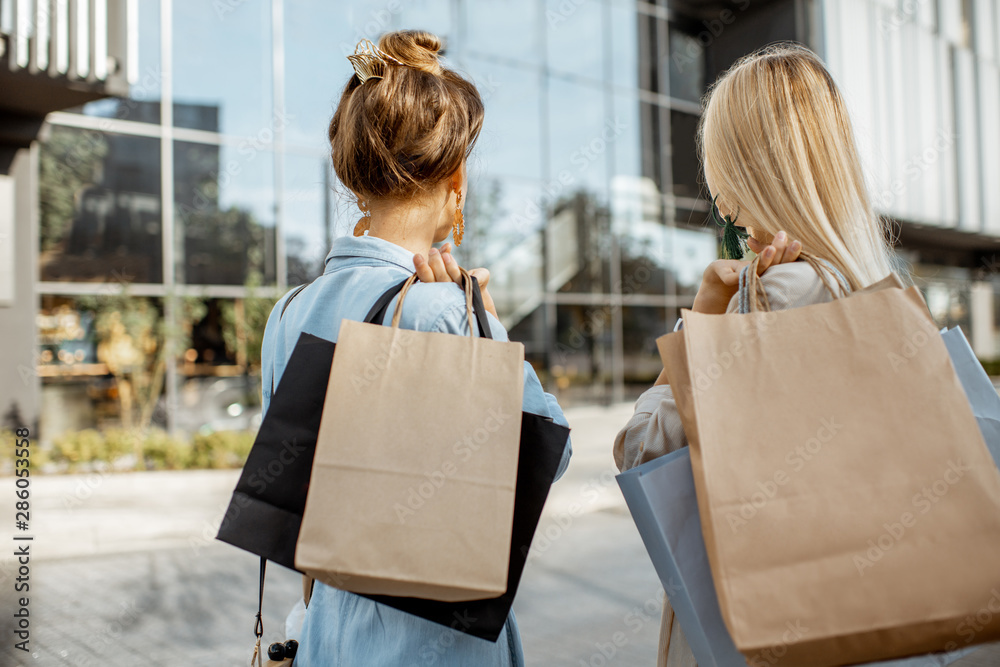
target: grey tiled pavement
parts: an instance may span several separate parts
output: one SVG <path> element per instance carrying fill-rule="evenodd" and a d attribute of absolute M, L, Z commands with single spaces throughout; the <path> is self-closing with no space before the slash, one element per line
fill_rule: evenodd
<path fill-rule="evenodd" d="M 34 477 L 31 588 L 31 655 L 11 649 L 12 569 L 6 547 L 0 563 L 0 667 L 43 666 L 89 667 L 234 666 L 247 665 L 256 603 L 258 561 L 253 556 L 212 540 L 239 471 Z M 565 477 L 552 490 L 515 606 L 530 667 L 597 665 L 654 666 L 659 624 L 660 587 L 613 479 L 610 445 L 615 432 L 631 413 L 631 406 L 580 408 L 567 412 L 574 430 L 575 457 Z M 265 595 L 265 641 L 283 638 L 284 617 L 302 592 L 299 575 L 270 565 Z M 961 662 L 962 667 L 1000 667 L 1000 647 L 990 647 Z M 11 502 L 0 508 L 0 540 L 10 545 Z M 618 631 L 628 639 L 609 661 L 600 654 Z M 0 498 L 9 480 L 0 477 Z"/>

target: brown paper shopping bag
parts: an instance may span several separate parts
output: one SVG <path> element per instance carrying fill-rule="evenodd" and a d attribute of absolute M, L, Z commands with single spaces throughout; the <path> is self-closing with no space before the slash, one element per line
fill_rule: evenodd
<path fill-rule="evenodd" d="M 390 327 L 344 320 L 341 326 L 327 392 L 295 561 L 297 568 L 328 585 L 359 593 L 460 601 L 497 597 L 506 591 L 520 435 L 523 382 L 523 345 L 484 338 L 400 329 L 401 307 L 415 275 L 401 292 Z M 477 320 L 472 305 L 473 278 L 465 274 L 466 302 L 471 334 Z"/>
<path fill-rule="evenodd" d="M 755 313 L 710 316 L 684 310 L 684 331 L 662 337 L 658 342 L 689 442 L 702 528 L 723 616 L 736 644 L 751 665 L 842 665 L 951 649 L 1000 638 L 1000 474 L 991 459 L 938 331 L 915 288 L 870 290 L 827 303 L 770 313 L 753 267 L 749 272 Z"/>

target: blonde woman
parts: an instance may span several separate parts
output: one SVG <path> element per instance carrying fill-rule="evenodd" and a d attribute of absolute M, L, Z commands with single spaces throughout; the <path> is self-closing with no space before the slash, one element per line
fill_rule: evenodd
<path fill-rule="evenodd" d="M 805 47 L 783 44 L 765 48 L 738 61 L 709 89 L 698 134 L 699 146 L 708 188 L 722 215 L 730 215 L 749 233 L 748 246 L 756 253 L 765 253 L 760 277 L 773 311 L 828 301 L 832 298 L 819 275 L 808 263 L 794 261 L 802 249 L 826 261 L 831 276 L 856 290 L 876 282 L 894 270 L 885 228 L 871 206 L 846 108 L 837 86 L 819 58 Z M 656 385 L 639 397 L 633 417 L 615 439 L 613 454 L 620 471 L 628 469 L 688 445 L 669 384 L 662 374 Z M 701 313 L 732 313 L 738 311 L 737 274 L 746 263 L 722 260 L 709 265 L 692 308 Z M 661 628 L 659 665 L 673 667 L 695 666 L 695 661 L 670 608 L 665 604 Z M 771 406 L 777 416 L 782 406 Z"/>

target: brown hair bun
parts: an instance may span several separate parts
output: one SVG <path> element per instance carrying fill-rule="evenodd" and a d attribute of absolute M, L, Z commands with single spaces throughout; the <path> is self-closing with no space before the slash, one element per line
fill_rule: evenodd
<path fill-rule="evenodd" d="M 403 64 L 387 61 L 382 78 L 373 78 L 362 84 L 357 75 L 352 75 L 346 86 L 329 127 L 333 167 L 339 180 L 361 199 L 406 198 L 447 178 L 457 170 L 471 151 L 482 126 L 484 107 L 478 91 L 471 82 L 441 64 L 437 57 L 442 43 L 436 35 L 422 31 L 398 31 L 385 34 L 379 40 L 379 50 Z"/>

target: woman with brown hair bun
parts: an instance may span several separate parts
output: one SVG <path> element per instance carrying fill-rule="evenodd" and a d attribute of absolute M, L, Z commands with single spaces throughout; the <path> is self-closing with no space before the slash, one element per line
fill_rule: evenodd
<path fill-rule="evenodd" d="M 380 295 L 415 271 L 421 280 L 407 292 L 400 327 L 417 330 L 469 335 L 464 292 L 454 284 L 461 276 L 447 244 L 439 251 L 431 246 L 452 236 L 460 244 L 464 231 L 463 202 L 467 200 L 466 160 L 482 127 L 484 107 L 476 86 L 439 62 L 440 41 L 436 36 L 419 30 L 384 34 L 377 47 L 366 40 L 350 58 L 355 70 L 344 90 L 329 128 L 333 167 L 340 182 L 356 197 L 362 214 L 352 236 L 336 238 L 327 257 L 323 274 L 289 301 L 292 291 L 277 302 L 269 318 L 262 343 L 263 407 L 266 413 L 270 399 L 269 386 L 276 386 L 302 331 L 330 340 L 336 337 L 342 319 L 362 320 Z M 489 642 L 316 581 L 308 605 L 294 663 L 297 667 L 408 665 L 511 667 L 524 665 L 520 638 L 512 612 L 498 641 Z M 553 396 L 545 393 L 531 366 L 525 363 L 523 410 L 568 425 Z M 494 340 L 507 340 L 507 332 L 498 320 L 486 287 L 489 272 L 476 268 Z M 413 389 L 434 393 L 436 369 L 428 368 L 426 387 Z M 571 451 L 568 438 L 558 473 L 565 471 Z M 394 313 L 395 298 L 386 311 Z"/>

